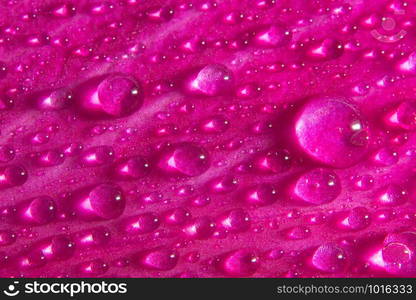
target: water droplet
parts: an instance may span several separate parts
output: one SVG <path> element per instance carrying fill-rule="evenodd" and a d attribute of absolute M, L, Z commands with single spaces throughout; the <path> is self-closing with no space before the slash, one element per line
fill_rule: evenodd
<path fill-rule="evenodd" d="M 150 164 L 147 159 L 139 156 L 134 156 L 136 157 L 131 157 L 120 161 L 115 164 L 114 169 L 115 176 L 121 179 L 130 180 L 139 179 L 149 174 L 150 170 Z"/>
<path fill-rule="evenodd" d="M 416 271 L 415 248 L 416 250 L 416 234 L 413 232 L 405 232 L 401 233 L 392 233 L 387 235 L 384 241 L 384 246 L 382 250 L 382 257 L 385 269 L 390 273 L 400 275 L 414 275 Z"/>
<path fill-rule="evenodd" d="M 0 145 L 0 162 L 8 162 L 14 159 L 15 155 L 15 151 L 11 146 L 5 145 Z"/>
<path fill-rule="evenodd" d="M 307 54 L 310 58 L 318 60 L 330 60 L 338 58 L 343 54 L 344 50 L 342 43 L 336 40 L 329 38 L 314 44 L 310 46 L 307 52 Z"/>
<path fill-rule="evenodd" d="M 103 227 L 99 227 L 91 229 L 90 229 L 86 231 L 80 232 L 76 234 L 76 244 L 82 247 L 101 247 L 105 245 L 109 242 L 111 237 L 110 232 L 107 228 Z"/>
<path fill-rule="evenodd" d="M 5 246 L 13 244 L 16 240 L 16 235 L 13 231 L 9 230 L 5 229 L 7 230 L 0 230 L 0 246 Z"/>
<path fill-rule="evenodd" d="M 234 233 L 247 231 L 250 227 L 251 223 L 250 217 L 248 213 L 244 210 L 239 208 L 237 209 L 231 210 L 225 213 L 221 216 L 218 219 L 217 223 L 221 227 L 227 231 Z"/>
<path fill-rule="evenodd" d="M 196 218 L 192 220 L 185 225 L 182 230 L 184 234 L 187 238 L 194 239 L 206 239 L 210 237 L 211 237 L 215 230 L 216 226 L 215 222 L 209 217 L 203 216 L 205 217 L 202 217 Z"/>
<path fill-rule="evenodd" d="M 71 257 L 74 253 L 75 249 L 75 245 L 69 236 L 63 235 L 59 235 L 52 238 L 45 242 L 39 247 L 45 258 L 51 260 L 65 260 Z"/>
<path fill-rule="evenodd" d="M 2 167 L 0 169 L 0 189 L 8 188 L 22 185 L 27 181 L 28 177 L 28 176 L 27 172 L 25 168 L 19 165 L 8 165 L 10 166 Z"/>
<path fill-rule="evenodd" d="M 179 225 L 183 224 L 188 221 L 191 216 L 190 212 L 187 210 L 183 208 L 176 208 L 165 213 L 164 217 L 165 223 L 173 225 Z"/>
<path fill-rule="evenodd" d="M 408 197 L 409 197 L 407 190 L 400 186 L 396 184 L 389 184 L 387 187 L 383 188 L 378 198 L 378 202 L 381 204 L 385 206 L 397 206 L 402 204 L 408 201 Z"/>
<path fill-rule="evenodd" d="M 347 215 L 343 216 L 340 220 L 339 224 L 341 228 L 352 230 L 361 230 L 368 227 L 370 225 L 371 221 L 371 216 L 367 208 L 363 207 L 357 207 L 349 211 Z"/>
<path fill-rule="evenodd" d="M 79 269 L 85 276 L 98 276 L 103 274 L 107 272 L 108 268 L 109 268 L 107 263 L 106 263 L 101 259 L 96 259 L 91 261 L 90 261 L 80 264 Z"/>
<path fill-rule="evenodd" d="M 392 124 L 392 125 L 400 127 L 406 130 L 412 130 L 416 129 L 416 101 L 404 101 L 392 112 L 387 116 L 387 119 L 388 123 Z"/>
<path fill-rule="evenodd" d="M 254 160 L 254 166 L 258 171 L 266 173 L 278 173 L 286 171 L 291 167 L 292 158 L 288 150 L 283 150 L 279 149 L 277 150 L 273 150 L 261 155 L 257 156 Z"/>
<path fill-rule="evenodd" d="M 269 184 L 263 183 L 265 184 L 260 184 L 259 186 L 252 188 L 247 191 L 245 199 L 247 203 L 255 205 L 259 205 L 261 206 L 273 204 L 275 202 L 279 199 L 279 196 L 275 187 Z"/>
<path fill-rule="evenodd" d="M 229 193 L 237 189 L 238 185 L 238 180 L 232 176 L 228 175 L 221 177 L 215 179 L 211 181 L 210 186 L 211 191 L 218 194 L 224 194 Z"/>
<path fill-rule="evenodd" d="M 225 255 L 220 260 L 219 264 L 219 268 L 225 275 L 239 277 L 244 277 L 253 275 L 256 272 L 260 265 L 260 259 L 256 252 L 246 249 L 239 249 L 241 250 L 236 250 L 229 253 Z"/>
<path fill-rule="evenodd" d="M 305 152 L 315 159 L 321 162 L 335 167 L 344 168 L 355 164 L 361 160 L 366 154 L 367 144 L 363 145 L 356 145 L 350 141 L 356 134 L 365 131 L 365 122 L 356 108 L 341 99 L 333 98 L 319 98 L 311 101 L 304 106 L 296 122 L 295 129 L 298 142 Z"/>
<path fill-rule="evenodd" d="M 193 144 L 189 143 L 182 143 L 166 148 L 164 151 L 163 150 L 158 163 L 158 167 L 163 171 L 169 174 L 182 175 L 191 177 L 200 175 L 206 171 L 210 167 L 210 162 L 208 154 L 203 148 Z"/>
<path fill-rule="evenodd" d="M 254 38 L 255 44 L 262 47 L 279 47 L 284 45 L 290 42 L 291 38 L 291 32 L 285 29 L 281 26 L 276 24 L 265 26 L 263 28 L 259 29 Z"/>
<path fill-rule="evenodd" d="M 123 229 L 126 233 L 139 234 L 143 234 L 151 232 L 155 230 L 159 227 L 160 222 L 159 219 L 155 214 L 151 213 L 146 213 L 136 216 L 130 217 L 123 222 Z"/>
<path fill-rule="evenodd" d="M 82 153 L 81 160 L 82 164 L 86 166 L 91 167 L 98 166 L 110 163 L 114 160 L 115 153 L 113 147 L 109 146 L 95 146 L 97 147 L 92 147 L 86 150 Z"/>
<path fill-rule="evenodd" d="M 65 159 L 65 156 L 63 152 L 56 150 L 50 150 L 42 152 L 38 153 L 35 153 L 32 158 L 34 164 L 40 167 L 50 167 L 59 165 L 63 163 Z"/>
<path fill-rule="evenodd" d="M 140 84 L 133 78 L 129 76 L 120 74 L 116 74 L 114 75 L 109 75 L 104 78 L 93 79 L 87 82 L 80 87 L 78 92 L 75 96 L 79 109 L 88 115 L 100 117 L 110 117 L 115 118 L 128 116 L 140 108 L 143 102 L 143 93 Z"/>
<path fill-rule="evenodd" d="M 341 248 L 333 244 L 325 244 L 316 249 L 312 257 L 312 263 L 314 267 L 322 271 L 331 273 L 344 271 L 347 263 L 347 259 L 345 251 Z"/>
<path fill-rule="evenodd" d="M 165 248 L 163 249 L 157 249 L 145 251 L 137 254 L 134 260 L 140 267 L 147 269 L 164 271 L 173 269 L 177 264 L 179 259 L 179 255 L 176 251 Z"/>
<path fill-rule="evenodd" d="M 49 223 L 55 219 L 56 215 L 56 206 L 55 201 L 51 198 L 47 196 L 40 196 L 35 198 L 34 198 L 27 201 L 21 205 L 19 205 L 18 212 L 19 218 L 21 222 L 32 224 L 40 225 Z"/>
<path fill-rule="evenodd" d="M 320 168 L 319 169 L 315 169 L 308 172 L 299 177 L 294 187 L 294 195 L 301 200 L 308 203 L 318 205 L 327 203 L 331 202 L 336 199 L 341 192 L 341 183 L 339 178 L 336 173 L 332 171 Z"/>
<path fill-rule="evenodd" d="M 114 219 L 118 217 L 123 213 L 125 206 L 125 200 L 121 188 L 114 184 L 109 183 L 107 184 L 100 184 L 91 188 L 88 188 L 80 190 L 75 193 L 73 201 L 75 210 L 78 216 L 84 219 Z"/>
<path fill-rule="evenodd" d="M 398 152 L 390 148 L 384 148 L 380 149 L 374 154 L 373 159 L 376 164 L 383 166 L 389 166 L 393 165 L 397 163 L 399 159 Z"/>
<path fill-rule="evenodd" d="M 206 96 L 215 96 L 227 94 L 233 91 L 234 85 L 234 78 L 232 72 L 228 68 L 223 65 L 217 64 L 212 64 L 204 67 L 193 73 L 185 82 L 185 91 L 191 94 L 201 95 Z"/>

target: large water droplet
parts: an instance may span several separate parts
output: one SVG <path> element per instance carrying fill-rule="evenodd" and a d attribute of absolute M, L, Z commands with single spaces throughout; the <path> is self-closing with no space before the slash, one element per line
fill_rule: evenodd
<path fill-rule="evenodd" d="M 125 206 L 125 200 L 121 188 L 114 184 L 110 183 L 106 184 L 101 184 L 91 188 L 87 188 L 79 191 L 74 195 L 74 207 L 78 216 L 84 219 L 113 219 L 118 217 L 123 213 Z"/>
<path fill-rule="evenodd" d="M 227 212 L 218 218 L 217 224 L 221 227 L 227 231 L 232 232 L 242 232 L 246 231 L 250 228 L 251 222 L 249 214 L 244 210 L 239 208 Z"/>
<path fill-rule="evenodd" d="M 189 143 L 182 143 L 169 147 L 163 151 L 161 155 L 158 163 L 158 167 L 163 171 L 169 174 L 181 175 L 188 176 L 197 176 L 202 174 L 208 169 L 210 165 L 210 161 L 207 152 L 203 148 L 193 144 Z"/>
<path fill-rule="evenodd" d="M 9 188 L 11 187 L 23 185 L 26 181 L 28 177 L 28 176 L 27 172 L 25 168 L 19 165 L 8 165 L 10 166 L 2 167 L 0 169 L 0 189 Z"/>
<path fill-rule="evenodd" d="M 325 244 L 316 249 L 312 257 L 312 263 L 314 267 L 322 271 L 332 273 L 336 272 L 340 272 L 345 269 L 347 262 L 346 254 L 343 249 L 333 244 Z"/>
<path fill-rule="evenodd" d="M 367 147 L 367 143 L 362 143 L 358 144 L 353 142 L 356 135 L 365 131 L 365 122 L 358 110 L 344 100 L 336 98 L 317 98 L 307 103 L 303 108 L 296 121 L 295 130 L 298 142 L 305 152 L 315 159 L 323 163 L 336 167 L 344 168 L 355 164 L 365 156 Z"/>
<path fill-rule="evenodd" d="M 140 108 L 143 102 L 143 93 L 140 84 L 133 78 L 126 75 L 116 74 L 100 78 L 91 80 L 81 86 L 77 94 L 75 95 L 78 107 L 81 111 L 92 116 L 103 117 L 112 117 L 114 118 L 128 116 Z"/>
<path fill-rule="evenodd" d="M 151 232 L 157 229 L 160 223 L 159 219 L 155 214 L 151 213 L 146 213 L 136 216 L 130 217 L 123 222 L 123 230 L 127 233 L 139 234 L 143 234 Z"/>
<path fill-rule="evenodd" d="M 21 205 L 19 205 L 18 212 L 18 216 L 21 221 L 25 223 L 40 225 L 48 223 L 55 219 L 56 215 L 56 206 L 55 201 L 51 198 L 47 196 L 40 196 L 35 198 L 34 198 L 27 201 Z"/>
<path fill-rule="evenodd" d="M 95 146 L 97 147 L 92 147 L 86 150 L 82 153 L 81 160 L 82 164 L 89 167 L 98 166 L 110 163 L 114 160 L 114 151 L 113 147 L 109 146 Z"/>
<path fill-rule="evenodd" d="M 196 218 L 192 220 L 185 225 L 182 230 L 184 234 L 187 238 L 194 239 L 206 239 L 210 237 L 211 237 L 215 230 L 216 226 L 215 222 L 209 217 L 203 216 L 205 217 L 202 217 Z"/>
<path fill-rule="evenodd" d="M 204 67 L 193 73 L 185 82 L 185 91 L 191 94 L 201 95 L 206 96 L 215 96 L 227 94 L 232 92 L 234 87 L 234 78 L 232 72 L 228 68 L 223 65 L 217 64 L 212 64 Z"/>
<path fill-rule="evenodd" d="M 401 233 L 394 233 L 387 235 L 384 241 L 384 246 L 381 253 L 385 268 L 389 273 L 400 275 L 414 275 L 416 272 L 416 259 L 415 255 L 416 245 L 416 233 L 412 232 L 405 232 Z"/>
<path fill-rule="evenodd" d="M 318 205 L 331 202 L 336 199 L 341 192 L 341 183 L 339 177 L 332 171 L 320 168 L 319 169 L 315 169 L 308 172 L 299 177 L 295 184 L 293 192 L 296 197 L 305 202 L 312 204 Z"/>

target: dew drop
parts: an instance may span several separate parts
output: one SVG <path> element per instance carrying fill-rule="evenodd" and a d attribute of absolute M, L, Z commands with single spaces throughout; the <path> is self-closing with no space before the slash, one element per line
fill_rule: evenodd
<path fill-rule="evenodd" d="M 343 271 L 345 268 L 347 263 L 347 259 L 345 251 L 341 248 L 333 244 L 325 244 L 316 249 L 312 257 L 312 262 L 313 266 L 319 270 L 330 273 L 339 272 Z"/>
<path fill-rule="evenodd" d="M 75 193 L 73 201 L 74 201 L 74 207 L 77 215 L 83 219 L 114 219 L 118 217 L 123 213 L 125 206 L 125 200 L 121 188 L 114 184 L 109 183 L 107 184 L 100 184 L 91 188 L 83 189 Z"/>
<path fill-rule="evenodd" d="M 169 249 L 166 248 L 162 249 L 157 249 L 145 251 L 137 254 L 134 260 L 139 266 L 146 269 L 164 271 L 170 270 L 176 267 L 179 259 L 179 255 L 176 251 Z"/>
<path fill-rule="evenodd" d="M 363 144 L 352 143 L 352 140 L 356 135 L 365 131 L 365 122 L 358 111 L 344 100 L 335 98 L 319 98 L 311 101 L 305 105 L 299 115 L 295 125 L 295 131 L 297 139 L 302 149 L 309 155 L 316 160 L 334 167 L 344 168 L 356 164 L 366 155 L 367 143 Z"/>
<path fill-rule="evenodd" d="M 232 73 L 228 68 L 223 65 L 217 64 L 212 64 L 206 66 L 195 72 L 185 81 L 185 85 L 184 87 L 186 92 L 192 95 L 213 96 L 217 96 L 227 94 L 233 91 L 234 85 L 234 77 Z"/>
<path fill-rule="evenodd" d="M 10 166 L 2 167 L 0 169 L 0 189 L 3 189 L 22 185 L 27 181 L 28 177 L 28 176 L 27 172 L 25 168 L 19 165 L 8 165 Z"/>
<path fill-rule="evenodd" d="M 253 275 L 256 272 L 260 265 L 260 259 L 256 252 L 246 249 L 239 249 L 241 250 L 236 250 L 224 255 L 224 257 L 220 259 L 219 268 L 225 275 L 239 277 L 244 277 Z"/>
<path fill-rule="evenodd" d="M 317 205 L 328 203 L 334 201 L 342 191 L 340 180 L 336 173 L 332 171 L 320 168 L 319 169 L 315 169 L 301 175 L 296 182 L 293 191 L 295 196 L 299 199 L 307 203 Z"/>
<path fill-rule="evenodd" d="M 209 168 L 210 164 L 208 153 L 203 148 L 191 143 L 182 143 L 169 147 L 163 151 L 159 159 L 158 163 L 158 167 L 164 172 L 168 174 L 180 175 L 187 176 L 191 177 L 200 175 L 204 173 Z"/>

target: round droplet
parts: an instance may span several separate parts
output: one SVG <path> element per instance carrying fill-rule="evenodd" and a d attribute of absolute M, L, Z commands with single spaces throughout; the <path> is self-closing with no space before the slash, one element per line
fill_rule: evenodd
<path fill-rule="evenodd" d="M 256 187 L 249 189 L 246 194 L 246 199 L 245 197 L 246 202 L 250 204 L 263 206 L 272 204 L 278 200 L 279 198 L 276 188 L 269 184 L 264 183 Z"/>
<path fill-rule="evenodd" d="M 351 230 L 361 230 L 368 227 L 370 225 L 371 221 L 371 217 L 369 211 L 364 207 L 357 207 L 352 209 L 349 213 L 340 220 L 340 226 L 343 228 Z"/>
<path fill-rule="evenodd" d="M 80 87 L 78 92 L 75 97 L 77 101 L 78 107 L 81 111 L 89 115 L 100 117 L 111 117 L 115 118 L 128 116 L 140 108 L 143 102 L 143 95 L 141 86 L 136 80 L 126 75 L 118 74 L 110 75 L 103 78 L 96 78 L 89 81 Z"/>
<path fill-rule="evenodd" d="M 114 160 L 115 153 L 113 147 L 109 146 L 96 146 L 98 147 L 93 147 L 86 150 L 82 153 L 81 160 L 82 164 L 89 167 L 98 166 L 110 163 Z"/>
<path fill-rule="evenodd" d="M 224 117 L 222 116 L 213 116 L 203 121 L 200 126 L 201 130 L 205 133 L 222 133 L 226 131 L 229 127 L 230 122 Z"/>
<path fill-rule="evenodd" d="M 288 239 L 297 240 L 302 240 L 307 238 L 311 235 L 311 231 L 308 227 L 304 226 L 296 226 L 287 230 L 286 235 Z"/>
<path fill-rule="evenodd" d="M 146 269 L 164 271 L 174 269 L 178 262 L 179 255 L 176 251 L 168 249 L 156 249 L 142 252 L 136 255 L 136 259 L 135 260 L 139 266 Z"/>
<path fill-rule="evenodd" d="M 320 168 L 319 169 L 315 169 L 305 173 L 301 176 L 297 180 L 293 191 L 295 196 L 299 199 L 310 204 L 318 205 L 327 203 L 331 202 L 336 199 L 341 192 L 341 183 L 339 177 L 332 171 Z"/>
<path fill-rule="evenodd" d="M 143 234 L 151 232 L 155 230 L 159 227 L 160 222 L 158 217 L 155 214 L 151 213 L 143 213 L 145 214 L 137 215 L 139 216 L 130 217 L 126 220 L 123 223 L 123 231 L 127 233 L 139 234 Z"/>
<path fill-rule="evenodd" d="M 59 90 L 45 91 L 36 94 L 31 97 L 31 99 L 37 109 L 44 111 L 49 111 L 60 110 L 67 107 L 72 99 L 72 95 L 66 90 L 62 89 L 57 89 Z"/>
<path fill-rule="evenodd" d="M 360 175 L 362 176 L 357 176 L 352 178 L 353 183 L 356 190 L 366 191 L 371 189 L 374 185 L 374 178 L 370 175 Z"/>
<path fill-rule="evenodd" d="M 83 263 L 79 266 L 79 270 L 86 276 L 96 276 L 101 275 L 107 272 L 108 268 L 109 268 L 107 263 L 106 263 L 101 259 L 97 259 Z"/>
<path fill-rule="evenodd" d="M 229 193 L 237 189 L 238 185 L 238 181 L 235 177 L 228 175 L 221 177 L 215 179 L 211 181 L 210 186 L 211 191 L 214 193 L 220 194 L 224 194 Z"/>
<path fill-rule="evenodd" d="M 262 47 L 278 47 L 282 46 L 286 44 L 290 41 L 291 37 L 291 32 L 285 29 L 281 26 L 276 24 L 265 26 L 263 28 L 259 29 L 254 38 L 255 44 Z"/>
<path fill-rule="evenodd" d="M 343 249 L 333 244 L 325 244 L 316 249 L 312 257 L 312 265 L 319 270 L 330 273 L 339 272 L 343 271 L 345 269 L 347 262 L 346 254 Z"/>
<path fill-rule="evenodd" d="M 234 78 L 232 72 L 228 68 L 223 65 L 217 64 L 212 64 L 204 67 L 193 73 L 185 82 L 185 91 L 191 94 L 201 95 L 206 96 L 217 96 L 227 94 L 233 91 L 234 85 Z"/>
<path fill-rule="evenodd" d="M 14 159 L 15 155 L 15 151 L 11 146 L 5 145 L 0 145 L 0 162 L 8 162 Z"/>
<path fill-rule="evenodd" d="M 56 206 L 55 201 L 51 198 L 47 196 L 40 196 L 35 198 L 31 199 L 22 205 L 18 210 L 19 218 L 22 222 L 32 224 L 40 225 L 49 223 L 55 219 L 56 215 Z"/>
<path fill-rule="evenodd" d="M 256 252 L 246 249 L 236 250 L 231 252 L 227 254 L 220 260 L 219 264 L 219 268 L 225 275 L 239 277 L 244 277 L 253 275 L 257 270 L 260 264 L 260 259 Z"/>
<path fill-rule="evenodd" d="M 28 177 L 28 176 L 27 172 L 25 168 L 19 165 L 11 165 L 4 167 L 0 168 L 0 189 L 8 188 L 23 185 L 26 181 Z"/>
<path fill-rule="evenodd" d="M 416 101 L 403 101 L 396 109 L 396 110 L 391 113 L 388 117 L 388 122 L 393 125 L 398 126 L 406 130 L 412 130 L 416 129 Z"/>
<path fill-rule="evenodd" d="M 69 236 L 63 235 L 58 235 L 49 240 L 43 244 L 40 248 L 42 252 L 46 259 L 61 260 L 65 260 L 71 257 L 74 253 L 75 249 L 75 245 Z"/>
<path fill-rule="evenodd" d="M 16 235 L 13 231 L 9 230 L 0 230 L 0 246 L 5 246 L 13 244 L 16 240 Z"/>
<path fill-rule="evenodd" d="M 190 212 L 187 210 L 183 208 L 176 208 L 165 213 L 164 217 L 165 223 L 173 225 L 179 225 L 183 224 L 188 221 L 191 216 Z"/>
<path fill-rule="evenodd" d="M 416 273 L 416 260 L 415 256 L 416 244 L 416 233 L 412 232 L 405 232 L 401 233 L 393 233 L 387 235 L 384 241 L 384 246 L 382 250 L 382 257 L 384 264 L 386 270 L 390 273 L 400 275 L 414 276 Z"/>
<path fill-rule="evenodd" d="M 206 171 L 210 165 L 210 161 L 207 152 L 203 148 L 190 143 L 182 143 L 169 147 L 163 151 L 159 159 L 158 163 L 158 167 L 164 172 L 168 174 L 180 175 L 187 176 L 191 177 L 200 175 Z"/>
<path fill-rule="evenodd" d="M 76 234 L 76 238 L 77 244 L 78 245 L 82 247 L 100 247 L 105 245 L 109 242 L 111 237 L 110 232 L 106 227 L 97 227 L 99 228 L 95 228 Z"/>
<path fill-rule="evenodd" d="M 147 159 L 139 156 L 135 156 L 130 158 L 124 159 L 116 163 L 114 167 L 114 172 L 117 178 L 126 180 L 130 180 L 139 179 L 149 174 L 150 170 L 150 164 Z"/>
<path fill-rule="evenodd" d="M 76 210 L 78 216 L 85 219 L 114 219 L 118 217 L 123 213 L 125 206 L 125 200 L 121 188 L 114 184 L 108 183 L 110 184 L 101 184 L 91 188 L 84 189 L 78 192 L 74 197 L 75 210 Z"/>
<path fill-rule="evenodd" d="M 50 167 L 59 165 L 63 163 L 65 159 L 65 156 L 63 152 L 56 150 L 49 150 L 47 151 L 34 154 L 33 160 L 35 165 L 39 166 L 40 167 Z"/>
<path fill-rule="evenodd" d="M 212 236 L 215 230 L 216 226 L 215 222 L 209 217 L 203 216 L 205 217 L 202 217 L 196 218 L 192 220 L 185 225 L 182 230 L 184 234 L 187 238 L 194 239 L 206 239 Z"/>
<path fill-rule="evenodd" d="M 28 269 L 37 268 L 45 265 L 46 261 L 46 259 L 41 250 L 34 250 L 30 252 L 23 255 L 18 258 L 18 264 L 20 268 L 24 269 Z"/>
<path fill-rule="evenodd" d="M 254 160 L 254 166 L 259 172 L 270 173 L 278 173 L 286 171 L 290 168 L 292 159 L 290 153 L 286 150 L 279 149 L 277 150 L 273 150 L 258 156 Z"/>
<path fill-rule="evenodd" d="M 217 224 L 225 230 L 234 233 L 247 231 L 250 228 L 251 222 L 249 214 L 244 210 L 239 208 L 227 212 L 218 218 Z"/>
<path fill-rule="evenodd" d="M 367 138 L 365 121 L 360 115 L 357 109 L 342 99 L 332 98 L 318 98 L 307 103 L 303 108 L 296 121 L 295 130 L 297 140 L 304 151 L 313 158 L 318 161 L 334 167 L 344 168 L 356 164 L 365 156 L 367 148 Z M 364 139 L 360 138 L 360 143 L 357 143 L 357 135 L 365 135 Z"/>
<path fill-rule="evenodd" d="M 378 198 L 378 202 L 383 205 L 386 206 L 397 206 L 403 204 L 408 201 L 409 195 L 408 196 L 408 191 L 404 188 L 396 184 L 389 184 L 387 187 L 383 188 Z"/>
<path fill-rule="evenodd" d="M 376 164 L 383 166 L 389 166 L 393 165 L 397 163 L 399 159 L 398 152 L 390 148 L 384 148 L 380 149 L 374 154 L 373 159 Z"/>
<path fill-rule="evenodd" d="M 328 38 L 329 39 L 324 39 L 324 40 L 310 46 L 307 52 L 307 55 L 311 58 L 315 60 L 330 60 L 338 58 L 343 54 L 344 50 L 342 43 L 336 40 Z"/>

